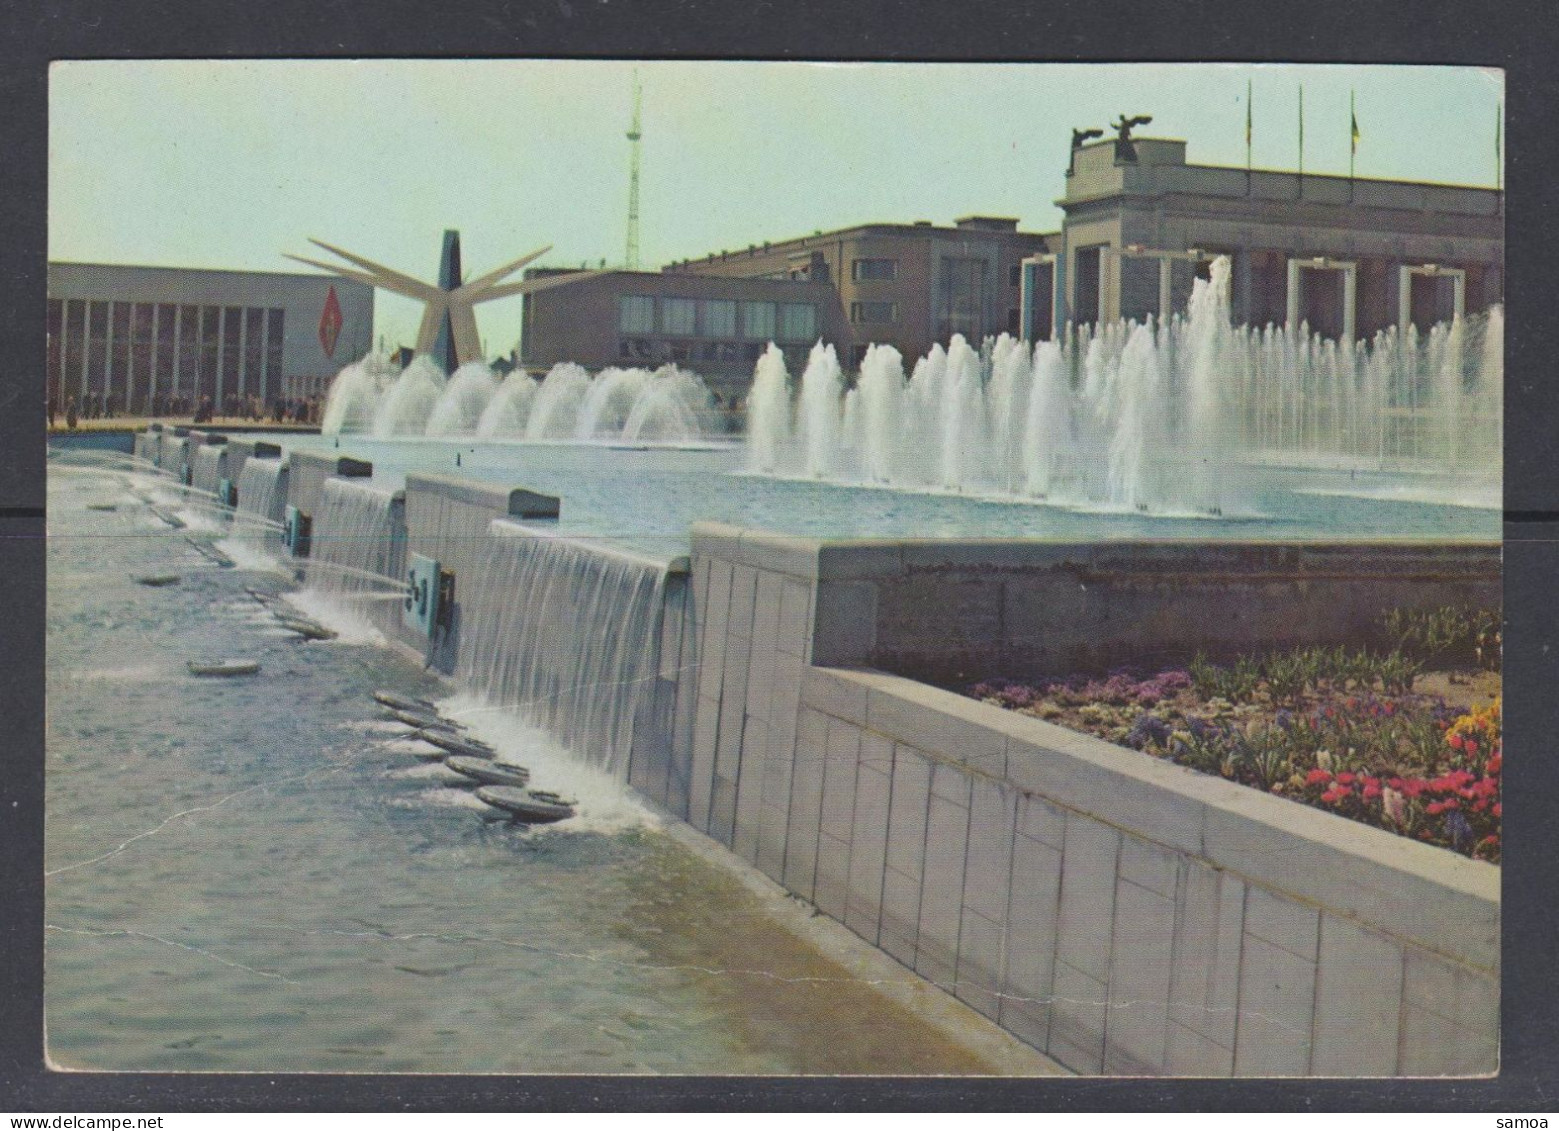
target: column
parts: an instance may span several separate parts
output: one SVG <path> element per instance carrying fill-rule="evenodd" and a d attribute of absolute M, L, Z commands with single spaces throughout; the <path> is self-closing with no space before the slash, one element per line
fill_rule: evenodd
<path fill-rule="evenodd" d="M 268 306 L 262 309 L 260 369 L 260 397 L 262 412 L 266 410 L 270 399 L 269 388 L 269 345 L 270 339 L 269 326 L 271 310 Z"/>
<path fill-rule="evenodd" d="M 1297 331 L 1299 326 L 1300 296 L 1300 260 L 1291 256 L 1287 261 L 1286 327 L 1291 335 Z"/>
<path fill-rule="evenodd" d="M 173 363 L 171 377 L 170 395 L 174 396 L 178 395 L 180 387 L 180 366 L 182 351 L 182 303 L 175 303 L 174 308 L 173 339 Z"/>
<path fill-rule="evenodd" d="M 100 404 L 105 403 L 112 390 L 115 308 L 117 304 L 110 300 L 107 305 L 107 315 L 106 319 L 103 398 Z"/>
<path fill-rule="evenodd" d="M 214 417 L 222 413 L 224 356 L 225 350 L 225 318 L 226 306 L 215 306 L 218 315 L 216 337 L 217 344 L 214 379 L 214 389 L 212 411 Z"/>
<path fill-rule="evenodd" d="M 1158 307 L 1158 320 L 1161 324 L 1172 315 L 1172 276 L 1173 260 L 1166 255 L 1158 257 L 1158 286 L 1159 290 Z"/>
<path fill-rule="evenodd" d="M 1357 265 L 1351 262 L 1343 267 L 1343 341 L 1351 348 L 1356 340 L 1357 313 L 1356 309 Z"/>
<path fill-rule="evenodd" d="M 1413 267 L 1403 264 L 1398 270 L 1398 312 L 1397 323 L 1399 336 L 1405 335 L 1411 327 L 1411 298 Z"/>

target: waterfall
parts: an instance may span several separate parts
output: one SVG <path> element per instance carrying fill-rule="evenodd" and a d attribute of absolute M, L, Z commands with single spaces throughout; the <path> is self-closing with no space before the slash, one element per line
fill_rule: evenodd
<path fill-rule="evenodd" d="M 279 487 L 287 466 L 280 459 L 251 457 L 245 461 L 237 483 L 238 511 L 277 523 L 282 520 L 282 500 L 284 496 Z"/>
<path fill-rule="evenodd" d="M 699 377 L 668 364 L 641 386 L 620 430 L 620 440 L 627 442 L 688 443 L 713 430 L 713 397 Z"/>
<path fill-rule="evenodd" d="M 225 451 L 224 445 L 203 444 L 196 449 L 191 465 L 191 484 L 196 490 L 214 496 L 219 486 L 220 472 Z"/>
<path fill-rule="evenodd" d="M 644 697 L 652 691 L 657 668 L 666 571 L 660 563 L 502 520 L 494 520 L 475 574 L 460 598 L 465 610 L 459 641 L 457 678 L 496 706 L 514 708 L 531 723 L 542 727 L 578 756 L 623 780 L 626 776 L 636 714 Z"/>
<path fill-rule="evenodd" d="M 332 477 L 325 480 L 313 528 L 308 566 L 309 588 L 322 595 L 341 600 L 369 594 L 387 594 L 399 583 L 404 570 L 404 520 L 396 513 L 402 502 L 392 493 L 352 480 Z M 398 619 L 400 610 L 398 604 L 386 603 Z M 361 609 L 364 616 L 373 610 Z M 380 577 L 391 586 L 375 580 Z"/>
<path fill-rule="evenodd" d="M 372 430 L 377 406 L 382 390 L 395 378 L 395 372 L 388 359 L 381 355 L 371 354 L 343 369 L 334 380 L 328 393 L 321 426 L 322 433 L 328 435 L 346 432 L 367 432 Z"/>

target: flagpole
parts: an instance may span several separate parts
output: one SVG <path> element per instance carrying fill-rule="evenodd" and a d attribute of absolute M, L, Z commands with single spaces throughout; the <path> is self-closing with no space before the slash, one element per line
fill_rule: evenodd
<path fill-rule="evenodd" d="M 1245 135 L 1247 154 L 1247 197 L 1252 194 L 1252 143 L 1253 107 L 1252 98 L 1253 82 L 1248 77 L 1247 90 L 1247 115 Z"/>
<path fill-rule="evenodd" d="M 1353 202 L 1354 196 L 1355 160 L 1357 143 L 1359 136 L 1355 106 L 1355 92 L 1350 89 L 1350 155 L 1349 178 L 1349 195 L 1350 203 Z"/>
<path fill-rule="evenodd" d="M 1302 82 L 1299 87 L 1298 108 L 1298 195 L 1301 200 L 1303 196 L 1304 156 L 1304 122 L 1303 87 Z"/>

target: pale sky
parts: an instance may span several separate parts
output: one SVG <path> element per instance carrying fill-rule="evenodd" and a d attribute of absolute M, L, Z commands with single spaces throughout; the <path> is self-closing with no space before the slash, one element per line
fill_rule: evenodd
<path fill-rule="evenodd" d="M 1137 135 L 1183 138 L 1192 163 L 1244 166 L 1247 80 L 1253 86 L 1254 166 L 1292 170 L 1298 159 L 1298 86 L 1304 85 L 1305 171 L 1347 174 L 1350 96 L 1354 92 L 1360 130 L 1357 175 L 1479 185 L 1496 181 L 1495 130 L 1503 99 L 1503 74 L 1474 68 L 1201 64 L 941 64 L 419 60 L 415 61 L 99 61 L 55 63 L 50 72 L 50 259 L 259 270 L 303 270 L 280 254 L 310 254 L 312 235 L 426 280 L 435 278 L 442 230 L 460 228 L 466 274 L 476 274 L 548 243 L 555 247 L 540 265 L 621 264 L 625 248 L 632 73 L 643 82 L 641 265 L 652 270 L 667 261 L 865 222 L 951 221 L 970 213 L 1018 217 L 1024 231 L 1056 230 L 1071 127 L 1104 126 L 1122 112 L 1155 116 Z M 504 352 L 519 338 L 520 299 L 479 307 L 478 318 L 489 356 Z M 375 328 L 392 346 L 413 339 L 420 310 L 408 300 L 379 295 Z"/>

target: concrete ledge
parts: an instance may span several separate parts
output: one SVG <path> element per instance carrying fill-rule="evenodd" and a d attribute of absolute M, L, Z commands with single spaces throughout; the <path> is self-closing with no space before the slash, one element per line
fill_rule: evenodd
<path fill-rule="evenodd" d="M 502 516 L 531 519 L 557 518 L 560 513 L 560 499 L 524 488 L 512 488 L 459 477 L 425 473 L 408 473 L 405 478 L 406 489 L 411 492 L 426 492 L 467 504 L 489 509 Z"/>
<path fill-rule="evenodd" d="M 1488 971 L 1499 968 L 1499 868 L 1195 771 L 1021 714 L 898 676 L 872 671 L 813 668 L 807 671 L 803 698 L 826 713 L 836 703 L 850 722 L 865 691 L 867 730 L 914 745 L 935 759 L 1004 780 L 1017 788 L 1141 838 L 1195 857 L 1264 888 L 1375 928 L 1417 946 Z"/>
<path fill-rule="evenodd" d="M 373 467 L 371 462 L 347 456 L 334 456 L 311 452 L 292 451 L 288 459 L 293 467 L 304 468 L 327 477 L 336 476 L 347 478 L 364 478 L 372 476 Z"/>

